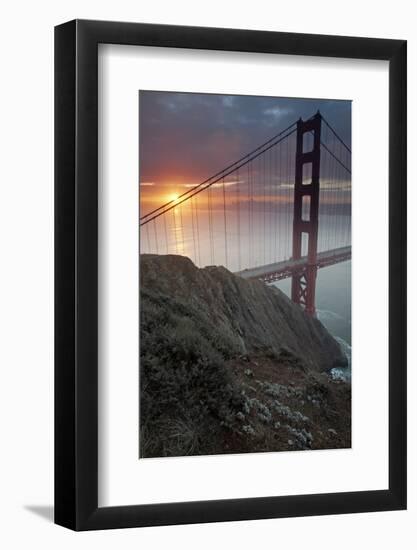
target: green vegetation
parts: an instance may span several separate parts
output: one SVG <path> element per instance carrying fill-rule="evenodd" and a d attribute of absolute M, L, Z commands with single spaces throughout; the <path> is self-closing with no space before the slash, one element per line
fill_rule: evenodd
<path fill-rule="evenodd" d="M 343 367 L 346 359 L 339 346 L 318 320 L 307 316 L 279 291 L 270 288 L 258 281 L 247 281 L 235 276 L 222 267 L 197 268 L 189 259 L 179 256 L 142 255 L 141 259 L 140 336 L 140 457 L 153 457 L 350 447 L 350 386 L 343 382 L 332 381 L 327 372 L 335 366 Z"/>
<path fill-rule="evenodd" d="M 244 406 L 244 400 L 224 362 L 238 352 L 233 342 L 214 329 L 214 333 L 206 334 L 208 328 L 203 315 L 176 299 L 165 299 L 147 290 L 141 292 L 141 370 L 140 374 L 141 392 L 141 456 L 169 456 L 210 453 L 220 432 L 228 429 L 232 430 L 236 415 Z"/>

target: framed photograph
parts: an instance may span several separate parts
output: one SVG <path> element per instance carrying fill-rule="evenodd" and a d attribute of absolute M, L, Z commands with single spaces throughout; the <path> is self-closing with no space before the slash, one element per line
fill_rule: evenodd
<path fill-rule="evenodd" d="M 56 260 L 55 397 L 55 523 L 76 530 L 86 530 L 406 509 L 406 41 L 396 40 L 75 20 L 55 28 L 55 256 Z"/>

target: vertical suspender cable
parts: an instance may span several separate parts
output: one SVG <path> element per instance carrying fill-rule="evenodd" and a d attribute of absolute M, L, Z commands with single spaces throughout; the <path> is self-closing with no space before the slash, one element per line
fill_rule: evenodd
<path fill-rule="evenodd" d="M 153 223 L 154 232 L 155 244 L 156 254 L 159 254 L 158 245 L 157 229 L 156 226 L 156 221 L 154 218 Z"/>
<path fill-rule="evenodd" d="M 225 255 L 225 266 L 228 267 L 228 258 L 227 237 L 227 226 L 226 205 L 226 196 L 225 187 L 224 176 L 222 179 L 223 199 L 223 204 L 224 224 L 224 235 Z"/>
<path fill-rule="evenodd" d="M 166 216 L 164 213 L 163 218 L 164 224 L 165 242 L 166 254 L 169 254 L 169 245 L 168 238 L 167 223 Z"/>
<path fill-rule="evenodd" d="M 240 202 L 241 198 L 240 193 L 240 184 L 239 169 L 237 169 L 237 205 L 238 213 L 237 211 L 238 217 L 237 216 L 238 225 L 238 260 L 238 269 L 240 272 L 241 268 L 241 233 L 240 235 L 241 229 L 241 206 Z"/>

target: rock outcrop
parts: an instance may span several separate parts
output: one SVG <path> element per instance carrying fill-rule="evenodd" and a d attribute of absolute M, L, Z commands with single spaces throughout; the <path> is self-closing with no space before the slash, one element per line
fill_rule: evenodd
<path fill-rule="evenodd" d="M 318 320 L 308 316 L 281 291 L 258 281 L 249 281 L 232 274 L 223 267 L 207 267 L 199 270 L 187 257 L 172 255 L 141 255 L 141 264 L 140 281 L 143 299 L 163 301 L 166 307 L 176 307 L 181 304 L 185 315 L 196 322 L 196 326 L 206 326 L 207 333 L 212 333 L 214 340 L 219 333 L 223 339 L 229 340 L 230 346 L 241 354 L 263 351 L 270 351 L 277 354 L 288 352 L 298 358 L 305 368 L 317 371 L 328 371 L 335 367 L 346 367 L 347 361 L 339 345 Z"/>

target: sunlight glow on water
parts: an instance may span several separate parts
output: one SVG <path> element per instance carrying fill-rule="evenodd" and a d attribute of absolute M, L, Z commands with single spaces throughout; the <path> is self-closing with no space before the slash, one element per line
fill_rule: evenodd
<path fill-rule="evenodd" d="M 292 253 L 293 219 L 289 204 L 278 212 L 271 210 L 264 212 L 254 212 L 251 220 L 247 220 L 247 212 L 242 210 L 240 218 L 236 213 L 229 213 L 225 220 L 223 211 L 213 211 L 210 220 L 205 216 L 197 216 L 197 212 L 193 210 L 194 217 L 185 209 L 173 209 L 157 223 L 147 224 L 140 232 L 142 253 L 179 254 L 187 256 L 199 267 L 210 265 L 223 265 L 232 272 L 289 259 Z M 320 218 L 318 240 L 318 252 L 350 245 L 350 216 L 342 214 L 338 217 L 322 214 Z M 306 241 L 301 254 L 307 254 Z"/>

